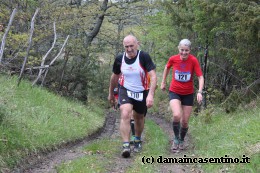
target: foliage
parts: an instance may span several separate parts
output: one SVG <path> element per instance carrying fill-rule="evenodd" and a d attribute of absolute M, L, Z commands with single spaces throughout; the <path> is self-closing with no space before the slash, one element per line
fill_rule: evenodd
<path fill-rule="evenodd" d="M 11 5 L 4 3 L 2 5 L 4 9 L 8 8 L 10 13 L 12 8 L 18 4 L 18 13 L 15 18 L 15 24 L 12 28 L 11 34 L 9 37 L 4 56 L 5 62 L 11 62 L 15 69 L 19 71 L 21 61 L 25 56 L 27 40 L 26 39 L 30 25 L 31 16 L 36 8 L 40 6 L 40 12 L 37 17 L 33 40 L 33 44 L 27 64 L 28 68 L 39 66 L 41 59 L 51 47 L 54 33 L 53 28 L 53 23 L 56 22 L 57 44 L 46 60 L 46 64 L 54 58 L 58 52 L 65 37 L 70 34 L 70 38 L 66 48 L 66 53 L 61 56 L 51 69 L 46 79 L 45 86 L 52 90 L 83 101 L 87 101 L 88 97 L 92 95 L 96 97 L 104 98 L 104 93 L 108 93 L 104 90 L 105 85 L 100 85 L 99 78 L 107 85 L 109 79 L 104 71 L 98 71 L 105 66 L 110 65 L 113 60 L 114 56 L 121 52 L 122 33 L 126 32 L 138 34 L 138 31 L 132 27 L 141 22 L 141 17 L 145 7 L 146 2 L 117 3 L 104 6 L 105 3 L 97 1 L 71 1 L 70 3 L 62 0 L 49 2 L 45 1 L 36 1 L 33 0 L 24 2 L 12 2 Z M 90 37 L 103 15 L 105 17 L 98 34 L 94 39 Z M 38 71 L 34 70 L 30 75 L 29 79 L 35 79 Z M 4 15 L 7 23 L 8 19 L 7 14 L 8 10 L 6 10 Z M 98 90 L 100 94 L 98 96 L 90 92 L 95 92 Z M 66 89 L 70 86 L 70 91 L 61 91 L 61 89 Z M 60 73 L 64 75 L 62 79 Z M 134 10 L 125 10 L 129 8 Z M 13 52 L 8 54 L 7 52 Z"/>
<path fill-rule="evenodd" d="M 203 72 L 206 80 L 206 87 L 210 87 L 214 90 L 221 91 L 226 97 L 232 90 L 234 85 L 244 88 L 259 78 L 259 48 L 259 16 L 260 8 L 256 1 L 244 1 L 240 0 L 230 1 L 223 1 L 209 0 L 211 1 L 199 0 L 192 1 L 184 0 L 180 0 L 176 2 L 170 1 L 158 2 L 157 12 L 150 14 L 147 18 L 148 24 L 145 30 L 144 39 L 153 46 L 152 55 L 161 59 L 157 62 L 158 68 L 162 70 L 169 56 L 173 54 L 177 54 L 177 45 L 180 39 L 187 38 L 191 40 L 192 44 L 192 54 L 196 55 L 203 66 L 204 64 L 204 51 L 208 45 L 208 56 L 207 71 Z"/>
<path fill-rule="evenodd" d="M 57 92 L 62 88 L 67 88 L 81 81 L 82 91 L 73 92 L 74 87 L 67 94 L 80 100 L 87 101 L 90 95 L 95 95 L 96 90 L 106 93 L 104 88 L 97 89 L 100 85 L 98 78 L 107 85 L 109 79 L 102 76 L 106 70 L 100 72 L 99 69 L 110 68 L 114 58 L 122 49 L 122 40 L 125 35 L 131 33 L 137 36 L 141 44 L 140 49 L 149 52 L 157 66 L 158 76 L 163 69 L 165 64 L 170 56 L 178 53 L 177 46 L 180 39 L 189 38 L 192 42 L 192 54 L 196 55 L 203 66 L 205 47 L 209 46 L 208 67 L 205 73 L 206 84 L 216 90 L 221 91 L 227 97 L 232 90 L 234 85 L 245 87 L 259 78 L 259 63 L 258 58 L 259 52 L 259 4 L 255 1 L 244 1 L 240 0 L 230 1 L 205 0 L 153 1 L 133 1 L 125 3 L 109 3 L 104 10 L 101 1 L 66 1 L 62 0 L 49 2 L 32 0 L 28 1 L 14 1 L 7 3 L 2 0 L 0 16 L 5 27 L 8 22 L 9 16 L 15 6 L 19 9 L 8 37 L 4 57 L 5 63 L 19 71 L 21 64 L 26 52 L 28 33 L 32 16 L 37 7 L 41 7 L 37 17 L 32 47 L 27 65 L 28 68 L 39 66 L 41 59 L 49 49 L 53 41 L 53 23 L 56 22 L 57 43 L 54 49 L 47 58 L 47 62 L 57 55 L 66 36 L 71 35 L 66 48 L 66 58 L 62 55 L 57 63 L 52 68 L 53 72 L 58 69 L 58 73 L 50 73 L 46 81 L 47 87 Z M 101 16 L 104 16 L 100 30 L 93 40 L 89 43 L 89 35 L 93 31 Z M 29 74 L 31 79 L 36 78 L 37 70 Z M 61 74 L 63 69 L 65 73 L 63 79 L 57 74 Z M 101 93 L 99 98 L 105 98 Z"/>
<path fill-rule="evenodd" d="M 252 100 L 256 99 L 256 96 L 254 92 L 250 90 L 249 91 L 245 90 L 233 90 L 223 103 L 220 104 L 225 108 L 226 113 L 231 113 L 236 111 L 239 107 L 240 106 L 249 104 L 251 101 Z"/>

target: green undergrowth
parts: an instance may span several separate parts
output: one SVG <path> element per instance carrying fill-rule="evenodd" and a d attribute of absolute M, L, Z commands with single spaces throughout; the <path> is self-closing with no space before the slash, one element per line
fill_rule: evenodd
<path fill-rule="evenodd" d="M 240 161 L 244 158 L 249 158 L 250 163 L 207 163 L 201 164 L 203 169 L 207 172 L 246 172 L 255 173 L 260 172 L 259 166 L 260 162 L 260 117 L 259 100 L 258 104 L 253 108 L 246 110 L 242 109 L 234 113 L 230 114 L 223 113 L 223 111 L 219 111 L 215 108 L 215 112 L 211 115 L 206 115 L 211 117 L 205 118 L 205 115 L 199 116 L 195 117 L 191 117 L 190 124 L 190 131 L 195 147 L 194 152 L 194 156 L 200 158 L 226 158 L 235 159 L 234 162 L 238 161 L 236 158 L 240 159 Z"/>
<path fill-rule="evenodd" d="M 71 142 L 78 139 L 83 138 L 91 134 L 103 125 L 105 118 L 103 108 L 93 107 L 89 107 L 77 102 L 68 100 L 39 87 L 32 87 L 30 82 L 22 81 L 18 87 L 17 84 L 17 78 L 14 77 L 0 76 L 0 146 L 0 171 L 3 171 L 14 166 L 23 158 L 27 157 L 28 154 L 46 151 L 63 144 L 67 142 Z"/>

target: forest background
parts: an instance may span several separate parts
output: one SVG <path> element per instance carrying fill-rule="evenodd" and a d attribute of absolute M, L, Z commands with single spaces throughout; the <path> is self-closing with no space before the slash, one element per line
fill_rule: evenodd
<path fill-rule="evenodd" d="M 208 96 L 218 97 L 210 100 L 220 102 L 235 89 L 250 89 L 255 90 L 260 78 L 259 62 L 259 1 L 245 1 L 239 0 L 231 1 L 197 0 L 191 1 L 187 0 L 173 1 L 115 1 L 105 1 L 61 0 L 28 0 L 24 1 L 14 0 L 10 2 L 1 1 L 0 21 L 1 25 L 1 36 L 3 36 L 10 20 L 11 13 L 16 9 L 12 24 L 5 40 L 4 47 L 1 47 L 1 67 L 13 74 L 18 73 L 22 78 L 21 69 L 25 76 L 37 83 L 42 85 L 59 94 L 80 100 L 86 103 L 94 99 L 106 100 L 108 83 L 111 72 L 111 66 L 115 56 L 122 51 L 122 38 L 128 34 L 135 34 L 141 43 L 141 49 L 149 52 L 157 66 L 157 72 L 160 74 L 169 57 L 177 53 L 177 43 L 184 38 L 190 39 L 192 43 L 192 53 L 200 60 L 206 81 L 204 90 L 208 92 Z M 61 48 L 68 36 L 69 37 L 64 49 Z M 32 19 L 35 14 L 34 27 L 32 31 Z M 52 64 L 49 68 L 43 68 L 44 66 Z M 52 62 L 55 57 L 56 62 Z"/>
<path fill-rule="evenodd" d="M 222 106 L 226 113 L 234 112 L 241 105 L 248 105 L 259 96 L 260 80 L 259 42 L 260 10 L 258 1 L 230 0 L 186 0 L 160 1 L 152 0 L 148 1 L 134 0 L 125 1 L 69 0 L 14 0 L 10 1 L 0 0 L 0 35 L 1 40 L 0 59 L 1 73 L 19 76 L 19 79 L 25 78 L 31 80 L 33 85 L 39 85 L 59 95 L 80 101 L 87 105 L 94 103 L 102 104 L 103 107 L 108 107 L 107 99 L 109 82 L 113 62 L 116 55 L 123 51 L 122 42 L 125 35 L 134 34 L 141 43 L 140 49 L 149 53 L 156 64 L 159 79 L 158 84 L 160 84 L 160 77 L 165 64 L 170 56 L 178 53 L 177 46 L 180 40 L 184 38 L 190 39 L 192 43 L 192 52 L 199 60 L 204 73 L 205 81 L 204 96 L 204 107 L 209 108 L 214 105 Z M 154 106 L 153 111 L 158 111 L 160 107 Z M 14 18 L 11 23 L 12 13 Z"/>

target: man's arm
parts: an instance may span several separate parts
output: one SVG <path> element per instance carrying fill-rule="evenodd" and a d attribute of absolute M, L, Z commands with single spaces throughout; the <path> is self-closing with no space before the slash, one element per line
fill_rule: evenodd
<path fill-rule="evenodd" d="M 157 82 L 157 78 L 155 70 L 152 70 L 149 72 L 148 73 L 150 77 L 151 82 L 150 83 L 150 87 L 148 95 L 146 100 L 146 104 L 148 108 L 152 107 L 154 102 L 154 96 L 156 88 Z"/>
<path fill-rule="evenodd" d="M 148 74 L 149 74 L 151 80 L 150 84 L 150 88 L 149 93 L 150 94 L 154 97 L 155 89 L 156 91 L 157 81 L 157 76 L 155 70 L 151 70 Z"/>
<path fill-rule="evenodd" d="M 115 98 L 113 92 L 114 92 L 114 88 L 116 88 L 118 84 L 119 76 L 121 75 L 118 75 L 114 73 L 113 73 L 110 78 L 109 92 L 108 99 L 113 106 L 115 103 Z"/>

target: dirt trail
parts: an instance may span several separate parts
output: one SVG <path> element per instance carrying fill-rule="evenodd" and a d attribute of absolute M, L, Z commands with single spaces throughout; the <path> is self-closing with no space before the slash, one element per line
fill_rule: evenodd
<path fill-rule="evenodd" d="M 93 135 L 88 137 L 85 139 L 72 143 L 65 145 L 58 149 L 49 153 L 30 157 L 27 161 L 21 164 L 22 166 L 17 167 L 16 169 L 11 172 L 15 173 L 47 173 L 47 172 L 51 173 L 55 173 L 57 172 L 55 168 L 58 165 L 84 156 L 85 154 L 82 149 L 82 147 L 87 145 L 94 140 L 100 139 L 104 137 L 108 137 L 115 138 L 120 137 L 119 128 L 119 117 L 118 113 L 112 110 L 107 113 L 106 121 L 103 128 L 98 130 L 98 132 Z M 197 169 L 192 167 L 192 165 L 174 164 L 162 164 L 158 166 L 158 172 L 168 172 L 177 173 L 202 172 Z M 127 159 L 122 159 L 119 153 L 110 161 L 114 164 L 112 168 L 107 168 L 107 172 L 112 173 L 123 173 L 127 168 L 131 166 L 131 164 L 134 160 L 134 156 Z M 148 115 L 147 118 L 155 121 L 157 125 L 161 127 L 169 137 L 173 135 L 171 128 L 171 123 L 161 118 L 154 116 Z M 169 157 L 181 157 L 182 154 L 172 155 L 169 148 Z M 190 138 L 188 135 L 187 139 L 190 144 Z M 145 137 L 145 130 L 144 135 Z"/>
<path fill-rule="evenodd" d="M 202 173 L 203 171 L 199 168 L 197 167 L 200 165 L 184 164 L 172 164 L 169 163 L 165 164 L 160 164 L 158 167 L 158 172 L 167 173 Z M 169 143 L 172 144 L 173 132 L 172 127 L 172 123 L 164 119 L 157 116 L 149 116 L 149 118 L 153 120 L 168 136 L 169 138 Z M 182 155 L 192 155 L 194 147 L 194 145 L 189 134 L 187 134 L 187 135 L 185 138 L 185 145 L 186 149 L 185 150 L 178 153 L 173 153 L 170 148 L 169 148 L 167 156 L 162 156 L 164 157 L 177 158 L 175 157 L 180 158 L 184 156 Z"/>
<path fill-rule="evenodd" d="M 86 145 L 92 141 L 96 139 L 99 139 L 106 136 L 110 136 L 115 132 L 116 117 L 114 112 L 108 112 L 107 115 L 105 123 L 102 129 L 96 130 L 98 131 L 94 134 L 81 140 L 67 144 L 56 150 L 49 153 L 44 154 L 44 153 L 25 159 L 25 160 L 27 160 L 20 164 L 21 165 L 12 171 L 14 173 L 21 173 L 19 172 L 28 173 L 55 173 L 56 171 L 55 166 L 59 165 L 59 164 L 73 160 L 77 158 L 83 157 L 86 153 L 83 153 L 82 147 Z"/>

